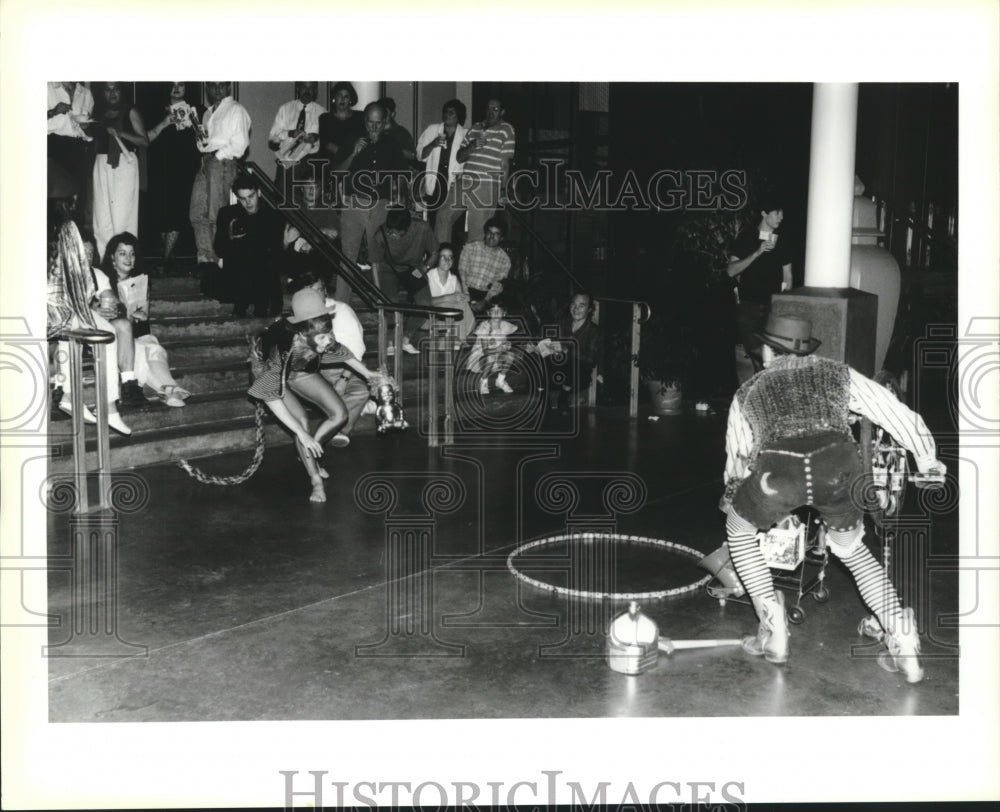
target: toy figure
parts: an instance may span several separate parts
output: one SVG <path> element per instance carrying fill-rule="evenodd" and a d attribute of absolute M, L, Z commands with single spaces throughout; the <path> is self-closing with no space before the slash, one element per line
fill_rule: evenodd
<path fill-rule="evenodd" d="M 402 430 L 409 427 L 403 415 L 402 408 L 396 401 L 396 390 L 390 379 L 384 377 L 374 388 L 374 397 L 376 404 L 375 415 L 378 435 L 383 435 L 392 430 Z"/>

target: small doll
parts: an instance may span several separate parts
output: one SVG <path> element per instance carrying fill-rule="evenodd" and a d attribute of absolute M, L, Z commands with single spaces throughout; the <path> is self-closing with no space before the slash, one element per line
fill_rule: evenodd
<path fill-rule="evenodd" d="M 496 386 L 505 393 L 510 394 L 514 391 L 506 381 L 506 374 L 515 360 L 511 342 L 507 336 L 517 331 L 517 327 L 503 318 L 506 314 L 504 309 L 498 305 L 493 305 L 488 312 L 488 319 L 482 321 L 473 331 L 474 345 L 467 364 L 469 371 L 481 373 L 479 393 L 483 395 L 489 395 L 489 376 L 496 372 Z"/>
<path fill-rule="evenodd" d="M 375 414 L 377 433 L 382 436 L 391 430 L 403 430 L 409 427 L 404 417 L 402 408 L 396 399 L 396 388 L 390 376 L 381 375 L 372 379 L 372 396 L 376 405 Z"/>

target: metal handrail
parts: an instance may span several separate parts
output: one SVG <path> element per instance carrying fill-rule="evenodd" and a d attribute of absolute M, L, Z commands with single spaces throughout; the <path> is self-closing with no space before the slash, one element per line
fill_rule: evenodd
<path fill-rule="evenodd" d="M 504 211 L 506 215 L 510 216 L 546 253 L 549 257 L 568 278 L 581 290 L 585 289 L 584 285 L 576 277 L 562 261 L 552 250 L 539 234 L 530 226 L 525 218 L 514 209 L 510 207 L 506 207 Z"/>
<path fill-rule="evenodd" d="M 364 273 L 360 267 L 335 246 L 330 238 L 297 207 L 286 207 L 279 204 L 285 199 L 274 183 L 256 162 L 246 160 L 243 167 L 258 179 L 264 199 L 304 236 L 320 257 L 345 277 L 351 287 L 368 306 L 378 312 L 378 364 L 380 368 L 388 368 L 386 310 L 401 315 L 423 315 L 429 319 L 429 332 L 432 337 L 443 337 L 445 358 L 442 364 L 429 364 L 428 407 L 428 443 L 432 446 L 453 443 L 453 415 L 454 337 L 457 332 L 458 320 L 464 316 L 458 308 L 393 303 Z M 395 351 L 392 375 L 396 382 L 398 398 L 402 401 L 403 386 L 402 363 L 403 321 L 401 317 L 395 319 L 394 335 Z M 437 407 L 439 371 L 443 371 L 444 391 L 443 438 L 438 435 Z"/>
<path fill-rule="evenodd" d="M 98 328 L 65 328 L 52 337 L 68 343 L 69 351 L 70 389 L 69 393 L 72 415 L 72 441 L 74 460 L 74 475 L 77 501 L 74 513 L 89 513 L 88 474 L 84 425 L 82 345 L 90 345 L 93 351 L 96 397 L 95 409 L 97 444 L 97 462 L 99 507 L 104 510 L 111 509 L 110 487 L 111 476 L 108 417 L 109 409 L 106 376 L 108 347 L 115 339 L 115 334 Z"/>

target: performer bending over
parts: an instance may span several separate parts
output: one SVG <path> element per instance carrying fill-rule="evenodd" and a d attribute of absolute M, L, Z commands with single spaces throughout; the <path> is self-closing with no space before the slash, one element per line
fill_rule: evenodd
<path fill-rule="evenodd" d="M 337 305 L 327 305 L 322 295 L 308 287 L 295 293 L 292 299 L 292 315 L 273 323 L 261 337 L 252 357 L 256 380 L 247 392 L 253 397 L 264 402 L 277 419 L 293 432 L 298 452 L 312 483 L 310 502 L 326 502 L 324 482 L 329 473 L 316 462 L 323 454 L 323 445 L 347 424 L 348 413 L 343 400 L 333 387 L 320 373 L 320 357 L 336 357 L 367 380 L 371 373 L 347 348 L 339 345 L 333 335 L 332 315 Z M 314 432 L 309 434 L 308 418 L 300 398 L 304 398 L 318 406 L 326 416 Z"/>
<path fill-rule="evenodd" d="M 826 525 L 830 550 L 844 562 L 857 584 L 861 595 L 885 631 L 887 650 L 879 655 L 879 664 L 888 671 L 901 671 L 909 683 L 919 682 L 924 675 L 918 658 L 919 640 L 912 608 L 904 609 L 886 573 L 864 544 L 863 514 L 851 491 L 862 474 L 862 461 L 848 423 L 849 412 L 855 412 L 880 425 L 913 454 L 919 471 L 943 477 L 947 468 L 936 458 L 935 444 L 922 419 L 893 396 L 891 392 L 841 362 L 810 355 L 821 342 L 811 337 L 812 325 L 807 319 L 771 313 L 761 334 L 764 369 L 741 386 L 731 403 L 726 438 L 726 493 L 723 499 L 729 550 L 737 574 L 750 596 L 760 621 L 757 635 L 743 638 L 742 649 L 776 664 L 788 660 L 788 630 L 782 595 L 775 592 L 771 575 L 756 538 L 758 528 L 766 529 L 801 505 L 815 507 Z"/>

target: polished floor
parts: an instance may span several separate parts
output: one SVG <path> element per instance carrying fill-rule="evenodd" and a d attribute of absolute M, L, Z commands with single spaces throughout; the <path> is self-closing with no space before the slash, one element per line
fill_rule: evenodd
<path fill-rule="evenodd" d="M 348 448 L 327 450 L 328 502 L 309 504 L 307 481 L 291 447 L 268 449 L 260 470 L 244 484 L 226 488 L 201 484 L 174 466 L 140 469 L 117 477 L 128 509 L 97 531 L 116 545 L 108 599 L 97 606 L 78 589 L 81 575 L 54 562 L 72 562 L 77 536 L 95 529 L 52 511 L 49 517 L 49 611 L 61 619 L 50 631 L 49 719 L 55 722 L 99 722 L 577 717 L 951 715 L 959 712 L 957 631 L 942 621 L 960 605 L 953 562 L 959 546 L 956 503 L 932 504 L 910 492 L 896 538 L 917 539 L 903 594 L 917 607 L 924 643 L 926 678 L 915 686 L 875 665 L 876 646 L 855 630 L 865 611 L 853 583 L 838 562 L 827 568 L 828 603 L 804 598 L 805 622 L 793 627 L 791 660 L 779 668 L 728 647 L 661 654 L 655 668 L 635 677 L 611 671 L 605 660 L 607 622 L 624 607 L 556 595 L 519 581 L 506 568 L 507 555 L 518 543 L 571 531 L 594 530 L 661 539 L 708 553 L 723 542 L 723 519 L 716 506 L 721 486 L 726 412 L 634 420 L 610 408 L 522 433 L 510 422 L 494 421 L 450 447 L 431 449 L 415 430 L 385 437 L 360 432 Z M 539 580 L 576 586 L 602 580 L 619 591 L 667 590 L 693 583 L 703 576 L 691 555 L 672 548 L 629 544 L 613 558 L 584 562 L 556 544 L 520 560 L 522 571 Z M 641 605 L 670 639 L 732 638 L 756 628 L 751 607 L 731 600 L 723 607 L 701 588 Z M 202 462 L 208 472 L 229 475 L 245 468 L 250 455 L 239 453 Z M 935 431 L 947 431 L 947 410 L 927 417 Z"/>

